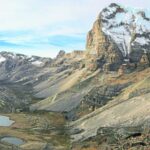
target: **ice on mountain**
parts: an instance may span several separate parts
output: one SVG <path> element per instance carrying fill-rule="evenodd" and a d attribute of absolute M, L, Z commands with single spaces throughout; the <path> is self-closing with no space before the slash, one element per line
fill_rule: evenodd
<path fill-rule="evenodd" d="M 34 65 L 39 66 L 40 66 L 44 63 L 40 61 L 35 61 L 31 63 Z"/>
<path fill-rule="evenodd" d="M 6 58 L 0 55 L 0 63 L 4 62 L 5 60 L 6 62 Z"/>
<path fill-rule="evenodd" d="M 150 44 L 150 36 L 149 38 L 145 38 L 145 33 L 150 33 L 150 22 L 147 18 L 148 17 L 150 17 L 150 12 L 148 11 L 144 12 L 138 9 L 133 9 L 121 7 L 124 11 L 122 12 L 116 12 L 119 7 L 119 6 L 116 5 L 116 7 L 110 7 L 110 6 L 103 10 L 101 18 L 108 21 L 106 22 L 102 22 L 102 27 L 103 25 L 102 31 L 112 39 L 117 43 L 124 56 L 127 56 L 130 52 L 132 47 L 136 42 L 142 45 Z M 108 16 L 115 12 L 116 14 L 111 18 Z M 138 36 L 137 36 L 134 40 L 133 35 L 137 35 L 136 34 L 140 35 Z"/>
<path fill-rule="evenodd" d="M 137 37 L 135 40 L 135 42 L 139 43 L 141 45 L 146 45 L 150 43 L 150 40 L 143 37 Z"/>

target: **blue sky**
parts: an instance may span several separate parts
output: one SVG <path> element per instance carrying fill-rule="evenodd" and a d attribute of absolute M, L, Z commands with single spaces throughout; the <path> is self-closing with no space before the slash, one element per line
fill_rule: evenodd
<path fill-rule="evenodd" d="M 85 50 L 86 35 L 100 11 L 106 6 L 113 2 L 119 3 L 125 6 L 149 9 L 150 4 L 149 0 L 144 1 L 142 0 L 113 0 L 115 1 L 107 0 L 0 0 L 0 51 L 11 51 L 24 54 L 31 55 L 37 55 L 41 56 L 52 57 L 56 56 L 59 50 L 65 50 L 69 52 L 73 50 Z"/>

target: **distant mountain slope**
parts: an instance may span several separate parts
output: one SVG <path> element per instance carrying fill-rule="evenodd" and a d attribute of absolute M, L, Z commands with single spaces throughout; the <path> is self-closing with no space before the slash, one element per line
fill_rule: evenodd
<path fill-rule="evenodd" d="M 16 84 L 18 87 L 18 93 L 19 91 L 19 85 L 21 90 L 22 86 L 24 90 L 31 93 L 30 96 L 31 96 L 30 100 L 26 100 L 31 103 L 31 98 L 34 99 L 41 99 L 46 98 L 50 96 L 53 96 L 58 93 L 66 90 L 73 86 L 77 81 L 80 76 L 81 76 L 82 72 L 78 74 L 78 71 L 75 71 L 80 67 L 81 63 L 84 59 L 84 55 L 82 51 L 75 51 L 69 54 L 65 54 L 65 52 L 60 56 L 61 51 L 55 59 L 54 59 L 38 57 L 39 56 L 33 56 L 29 57 L 25 55 L 12 53 L 8 52 L 0 52 L 0 80 L 1 86 L 5 85 L 5 88 L 9 90 L 10 87 L 8 85 L 10 84 L 15 86 Z M 0 93 L 0 99 L 1 97 L 3 103 L 12 102 L 9 99 L 10 93 L 6 91 L 8 99 L 5 99 Z M 76 72 L 76 78 L 74 81 L 73 77 L 74 77 L 73 73 Z M 17 100 L 17 95 L 15 95 Z M 72 77 L 70 75 L 72 74 Z M 69 84 L 66 83 L 69 82 Z"/>
<path fill-rule="evenodd" d="M 28 78 L 32 78 L 34 76 L 39 72 L 41 71 L 43 67 L 45 67 L 49 62 L 50 64 L 51 60 L 50 58 L 45 58 L 34 56 L 29 57 L 25 55 L 12 53 L 8 52 L 0 52 L 0 80 L 11 80 L 13 82 L 17 82 L 21 80 L 28 80 Z"/>

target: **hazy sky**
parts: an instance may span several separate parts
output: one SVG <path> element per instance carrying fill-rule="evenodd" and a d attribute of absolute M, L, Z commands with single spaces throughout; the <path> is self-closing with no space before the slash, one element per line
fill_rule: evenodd
<path fill-rule="evenodd" d="M 143 8 L 149 9 L 150 5 L 150 0 L 97 0 L 0 0 L 0 51 L 10 51 L 22 53 L 30 55 L 37 55 L 50 57 L 54 57 L 59 50 L 62 49 L 68 51 L 68 52 L 75 49 L 85 49 L 86 34 L 91 27 L 94 21 L 101 10 L 103 8 L 113 2 L 116 2 L 126 6 L 132 7 Z"/>

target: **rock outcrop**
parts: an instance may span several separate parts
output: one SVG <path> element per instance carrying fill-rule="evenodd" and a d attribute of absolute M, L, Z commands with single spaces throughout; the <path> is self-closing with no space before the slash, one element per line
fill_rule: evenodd
<path fill-rule="evenodd" d="M 147 16 L 146 12 L 142 12 L 139 10 L 135 10 L 134 13 L 129 9 L 125 8 L 114 3 L 112 3 L 107 7 L 103 9 L 94 24 L 92 30 L 90 30 L 87 36 L 87 40 L 86 49 L 87 49 L 86 56 L 87 61 L 86 62 L 88 68 L 95 70 L 98 68 L 103 68 L 103 70 L 109 71 L 115 71 L 119 69 L 122 64 L 126 63 L 125 60 L 128 59 L 131 64 L 137 64 L 142 62 L 140 61 L 146 61 L 147 66 L 150 64 L 149 59 L 145 58 L 144 54 L 146 53 L 150 53 L 149 46 L 150 48 L 150 20 Z"/>
<path fill-rule="evenodd" d="M 58 59 L 64 57 L 65 53 L 66 54 L 64 50 L 60 50 L 56 57 L 56 59 Z"/>
<path fill-rule="evenodd" d="M 105 105 L 110 101 L 116 96 L 122 92 L 120 91 L 130 85 L 130 83 L 126 84 L 119 85 L 121 84 L 113 85 L 107 85 L 93 88 L 84 98 L 83 100 L 85 104 L 86 102 L 90 107 L 91 105 L 93 110 L 95 110 L 95 108 L 97 108 L 101 107 Z"/>
<path fill-rule="evenodd" d="M 106 68 L 103 66 L 107 64 L 109 66 L 109 70 L 110 70 L 114 71 L 118 69 L 119 65 L 121 65 L 123 61 L 123 57 L 117 46 L 110 38 L 106 36 L 102 30 L 102 21 L 99 17 L 95 22 L 91 31 L 90 30 L 87 36 L 87 42 L 86 46 L 87 52 L 86 51 L 87 67 L 88 67 L 95 70 L 98 68 Z"/>

